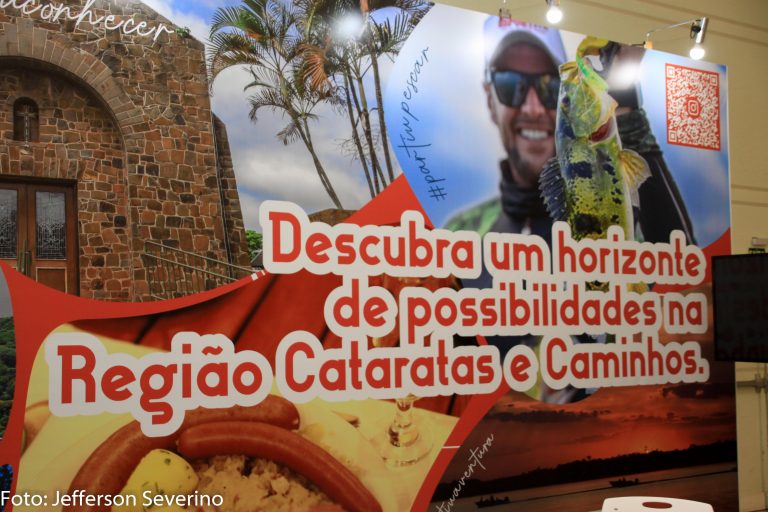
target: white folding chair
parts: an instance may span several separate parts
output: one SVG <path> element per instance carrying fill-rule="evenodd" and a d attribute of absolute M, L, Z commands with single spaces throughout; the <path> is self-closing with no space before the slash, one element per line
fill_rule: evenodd
<path fill-rule="evenodd" d="M 681 499 L 657 497 L 625 497 L 609 498 L 604 501 L 603 505 L 602 512 L 714 512 L 712 506 L 705 503 Z"/>

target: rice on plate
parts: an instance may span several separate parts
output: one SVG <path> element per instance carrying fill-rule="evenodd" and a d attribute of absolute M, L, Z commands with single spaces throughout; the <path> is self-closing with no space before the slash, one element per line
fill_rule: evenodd
<path fill-rule="evenodd" d="M 272 461 L 239 455 L 235 456 L 218 456 L 207 460 L 195 461 L 193 466 L 200 480 L 197 489 L 201 494 L 212 495 L 217 494 L 223 496 L 223 505 L 213 509 L 222 512 L 252 512 L 256 511 L 295 512 L 306 511 L 322 505 L 334 505 L 331 500 L 305 478 L 290 469 Z"/>

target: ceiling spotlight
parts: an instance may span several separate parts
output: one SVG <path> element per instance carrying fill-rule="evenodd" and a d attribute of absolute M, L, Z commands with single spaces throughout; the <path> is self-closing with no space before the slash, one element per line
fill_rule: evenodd
<path fill-rule="evenodd" d="M 689 54 L 692 59 L 699 60 L 703 58 L 705 54 L 705 50 L 702 45 L 704 39 L 708 21 L 708 17 L 702 17 L 701 19 L 695 20 L 691 26 L 690 32 L 690 36 L 694 41 L 694 45 L 690 50 Z"/>
<path fill-rule="evenodd" d="M 546 0 L 547 4 L 549 8 L 546 14 L 546 18 L 548 22 L 552 24 L 556 24 L 560 22 L 563 17 L 563 11 L 559 8 L 560 0 Z"/>
<path fill-rule="evenodd" d="M 653 48 L 653 44 L 651 40 L 651 35 L 656 32 L 683 26 L 690 26 L 690 38 L 694 40 L 694 44 L 689 53 L 691 59 L 699 60 L 705 56 L 705 50 L 702 45 L 705 35 L 708 23 L 708 17 L 699 18 L 655 29 L 647 32 L 643 46 L 647 49 Z"/>
<path fill-rule="evenodd" d="M 696 42 L 689 52 L 690 57 L 695 60 L 701 60 L 705 55 L 705 49 L 699 44 Z"/>

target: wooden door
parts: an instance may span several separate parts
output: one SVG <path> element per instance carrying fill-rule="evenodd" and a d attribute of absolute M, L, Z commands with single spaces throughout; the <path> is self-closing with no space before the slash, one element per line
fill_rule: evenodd
<path fill-rule="evenodd" d="M 0 258 L 18 270 L 42 284 L 70 294 L 78 295 L 77 239 L 74 185 L 63 184 L 15 183 L 1 182 L 0 187 Z"/>

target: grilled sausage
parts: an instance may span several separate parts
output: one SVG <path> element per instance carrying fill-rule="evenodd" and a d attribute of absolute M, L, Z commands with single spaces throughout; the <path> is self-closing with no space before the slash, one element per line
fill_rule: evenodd
<path fill-rule="evenodd" d="M 299 428 L 299 414 L 294 404 L 283 398 L 273 395 L 268 395 L 263 401 L 256 405 L 251 407 L 234 406 L 226 409 L 213 409 L 199 408 L 187 412 L 183 423 L 180 432 L 189 427 L 209 422 L 232 421 L 243 421 L 268 423 L 285 429 L 294 430 Z"/>
<path fill-rule="evenodd" d="M 246 423 L 256 421 L 274 425 L 278 430 L 299 428 L 298 410 L 292 403 L 281 397 L 269 395 L 263 401 L 252 407 L 235 406 L 227 409 L 209 409 L 199 408 L 188 412 L 180 430 L 166 437 L 148 437 L 142 433 L 139 422 L 133 421 L 115 432 L 94 451 L 81 467 L 70 485 L 69 493 L 79 490 L 85 491 L 86 495 L 115 495 L 120 493 L 133 471 L 144 456 L 153 449 L 165 449 L 173 451 L 180 433 L 186 429 L 212 422 Z M 109 506 L 65 506 L 62 512 L 109 512 Z"/>
<path fill-rule="evenodd" d="M 93 452 L 80 469 L 70 485 L 69 494 L 73 494 L 74 490 L 84 490 L 86 495 L 116 495 L 120 493 L 133 471 L 146 454 L 155 449 L 162 449 L 173 450 L 178 437 L 178 433 L 163 437 L 147 437 L 143 433 L 138 422 L 133 421 L 116 431 Z M 109 512 L 110 507 L 105 505 L 68 505 L 63 507 L 63 512 Z"/>

